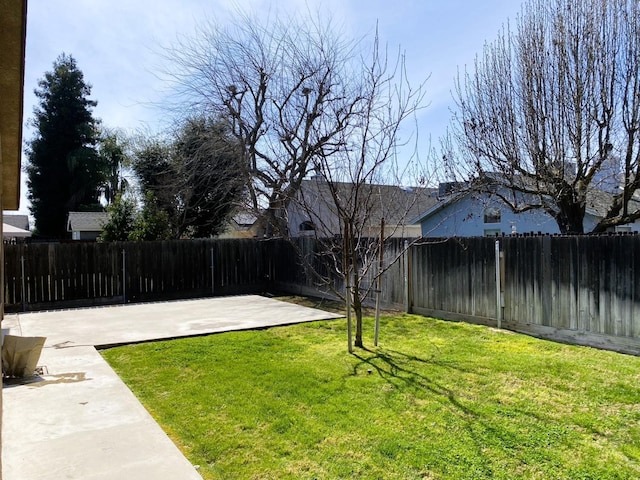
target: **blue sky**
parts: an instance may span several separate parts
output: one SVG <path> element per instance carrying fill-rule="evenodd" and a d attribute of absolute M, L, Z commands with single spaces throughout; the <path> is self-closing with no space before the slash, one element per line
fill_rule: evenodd
<path fill-rule="evenodd" d="M 25 123 L 31 119 L 35 101 L 33 92 L 44 73 L 52 68 L 53 61 L 63 52 L 74 56 L 88 83 L 92 85 L 92 98 L 99 102 L 93 113 L 108 127 L 154 132 L 160 128 L 167 113 L 160 108 L 167 86 L 157 74 L 162 68 L 161 47 L 175 44 L 177 38 L 192 35 L 196 25 L 208 18 L 223 22 L 229 19 L 237 7 L 250 12 L 275 11 L 325 10 L 348 31 L 357 36 L 373 32 L 378 21 L 380 40 L 395 50 L 399 45 L 405 52 L 412 83 L 417 84 L 430 76 L 426 84 L 428 108 L 422 112 L 419 123 L 421 143 L 425 147 L 430 136 L 435 143 L 448 124 L 452 88 L 457 69 L 472 64 L 475 55 L 481 52 L 485 41 L 492 40 L 507 19 L 514 19 L 520 8 L 519 0 L 380 0 L 284 0 L 276 1 L 252 0 L 238 1 L 216 0 L 30 0 L 28 7 L 25 88 Z M 27 213 L 26 188 L 23 182 L 20 212 Z M 31 138 L 34 131 L 26 124 L 24 132 L 25 141 Z"/>

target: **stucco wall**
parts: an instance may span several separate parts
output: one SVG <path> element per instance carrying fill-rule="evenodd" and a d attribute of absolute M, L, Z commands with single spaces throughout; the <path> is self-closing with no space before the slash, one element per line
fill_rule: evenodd
<path fill-rule="evenodd" d="M 495 231 L 499 234 L 510 234 L 514 232 L 521 234 L 526 233 L 536 233 L 551 234 L 560 233 L 557 224 L 553 218 L 543 212 L 537 211 L 531 211 L 515 215 L 511 210 L 496 199 L 482 198 L 476 198 L 469 195 L 462 198 L 458 201 L 446 206 L 421 222 L 422 236 L 445 237 L 458 236 L 462 237 L 483 236 L 490 231 Z M 484 223 L 484 210 L 489 207 L 500 209 L 501 218 L 499 223 Z"/>

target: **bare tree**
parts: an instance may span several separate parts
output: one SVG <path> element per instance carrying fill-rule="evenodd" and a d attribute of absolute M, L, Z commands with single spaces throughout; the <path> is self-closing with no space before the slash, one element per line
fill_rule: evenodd
<path fill-rule="evenodd" d="M 347 39 L 329 22 L 311 18 L 267 18 L 255 17 L 239 12 L 230 24 L 221 25 L 211 21 L 205 22 L 191 39 L 182 41 L 166 53 L 175 67 L 171 74 L 182 98 L 191 109 L 228 119 L 233 134 L 243 147 L 244 163 L 250 183 L 247 195 L 249 206 L 256 211 L 266 211 L 270 235 L 286 235 L 285 211 L 289 202 L 319 155 L 326 157 L 343 148 L 342 144 L 363 100 L 362 95 L 359 42 Z"/>
<path fill-rule="evenodd" d="M 314 255 L 301 255 L 306 261 L 307 270 L 323 288 L 327 288 L 346 303 L 348 316 L 349 346 L 351 350 L 351 309 L 355 315 L 355 346 L 363 347 L 362 317 L 364 300 L 380 287 L 378 281 L 385 270 L 395 263 L 402 253 L 385 261 L 381 252 L 386 240 L 394 236 L 420 237 L 419 226 L 409 227 L 409 221 L 423 211 L 435 201 L 428 188 L 401 188 L 402 182 L 408 180 L 407 173 L 416 152 L 407 139 L 402 138 L 402 128 L 424 105 L 424 84 L 413 90 L 406 79 L 404 56 L 398 55 L 389 63 L 386 53 L 381 54 L 375 37 L 370 61 L 361 64 L 357 94 L 351 104 L 352 113 L 346 126 L 335 135 L 331 149 L 322 148 L 313 155 L 314 178 L 303 181 L 303 186 L 291 199 L 288 211 L 293 230 L 301 228 L 302 234 L 311 235 L 316 239 Z M 407 155 L 399 166 L 396 156 L 400 146 Z M 336 289 L 333 280 L 337 273 L 346 289 Z"/>
<path fill-rule="evenodd" d="M 616 225 L 628 223 L 640 217 L 640 210 L 631 199 L 640 185 L 640 8 L 637 0 L 528 0 L 513 28 L 508 24 L 493 42 L 487 44 L 472 69 L 459 76 L 456 87 L 457 107 L 449 134 L 444 141 L 445 159 L 451 174 L 459 180 L 471 180 L 470 184 L 484 188 L 488 187 L 517 213 L 540 208 L 555 219 L 561 232 L 582 233 L 586 208 L 593 200 L 604 204 L 603 217 L 593 230 L 599 232 Z"/>

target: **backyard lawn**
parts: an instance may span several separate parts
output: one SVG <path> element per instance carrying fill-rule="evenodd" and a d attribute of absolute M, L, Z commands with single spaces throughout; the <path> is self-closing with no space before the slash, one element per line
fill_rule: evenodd
<path fill-rule="evenodd" d="M 379 347 L 347 353 L 345 320 L 338 320 L 121 347 L 103 351 L 104 356 L 206 479 L 640 479 L 640 358 L 582 347 L 569 346 L 484 327 L 400 314 L 383 317 Z M 372 344 L 373 320 L 365 319 L 366 343 Z"/>

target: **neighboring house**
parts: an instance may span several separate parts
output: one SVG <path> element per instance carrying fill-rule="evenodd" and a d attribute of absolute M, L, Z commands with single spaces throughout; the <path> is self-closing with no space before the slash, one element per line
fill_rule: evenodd
<path fill-rule="evenodd" d="M 103 227 L 108 221 L 108 212 L 69 212 L 67 223 L 67 231 L 71 232 L 72 240 L 95 241 L 102 231 Z"/>
<path fill-rule="evenodd" d="M 247 212 L 238 212 L 229 221 L 224 231 L 215 238 L 225 239 L 240 238 L 262 238 L 264 235 L 264 230 L 263 223 L 255 214 Z"/>
<path fill-rule="evenodd" d="M 5 223 L 3 223 L 3 227 L 2 236 L 4 242 L 9 243 L 15 243 L 19 241 L 22 241 L 27 238 L 31 237 L 31 232 L 26 230 L 21 229 Z"/>
<path fill-rule="evenodd" d="M 521 213 L 515 213 L 495 195 L 488 193 L 466 191 L 461 193 L 448 193 L 436 204 L 415 218 L 413 222 L 421 226 L 422 237 L 457 237 L 491 236 L 513 234 L 556 234 L 560 233 L 557 223 L 553 217 L 541 210 L 533 210 Z M 600 219 L 604 216 L 611 194 L 600 191 L 589 196 L 584 222 L 585 233 L 591 231 Z M 610 231 L 621 232 L 640 232 L 640 224 L 636 223 L 615 227 Z"/>
<path fill-rule="evenodd" d="M 2 237 L 4 242 L 9 242 L 13 243 L 19 241 L 32 236 L 29 230 L 29 222 L 28 215 L 13 215 L 3 214 L 3 224 Z"/>
<path fill-rule="evenodd" d="M 381 221 L 384 217 L 385 229 L 385 237 L 418 237 L 422 235 L 419 226 L 408 222 L 437 202 L 437 190 L 428 188 L 415 188 L 373 184 L 356 185 L 348 183 L 336 183 L 329 185 L 325 180 L 313 178 L 302 182 L 300 189 L 288 207 L 287 216 L 289 233 L 292 237 L 305 236 L 330 237 L 341 233 L 341 220 L 330 192 L 331 187 L 335 188 L 343 203 L 355 200 L 357 194 L 361 204 L 357 210 L 361 218 L 355 220 L 362 226 L 361 233 L 365 236 L 376 237 L 380 235 Z"/>

